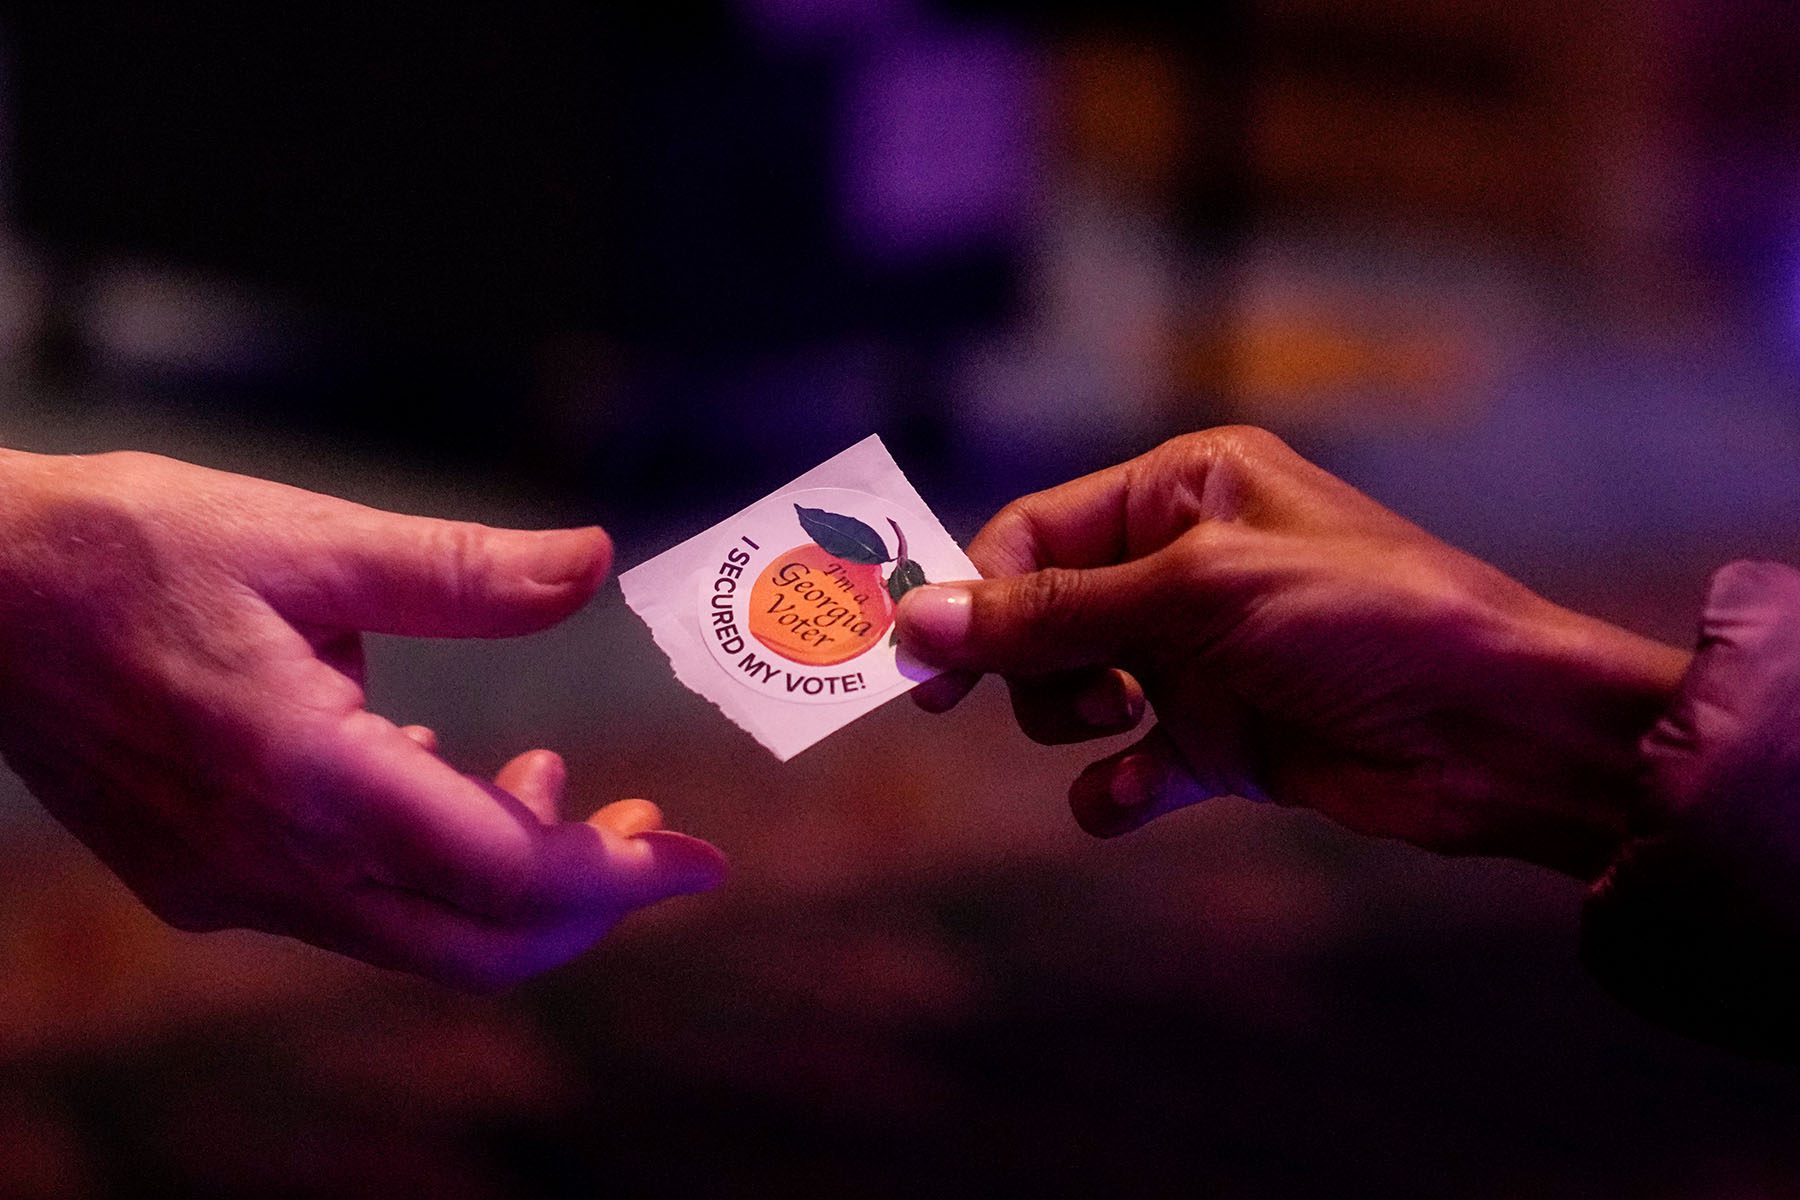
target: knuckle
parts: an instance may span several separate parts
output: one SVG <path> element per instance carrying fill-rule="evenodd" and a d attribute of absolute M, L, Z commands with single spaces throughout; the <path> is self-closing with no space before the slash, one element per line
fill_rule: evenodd
<path fill-rule="evenodd" d="M 488 530 L 483 526 L 461 522 L 443 522 L 435 527 L 432 536 L 433 557 L 442 573 L 446 594 L 459 601 L 482 592 L 488 580 Z"/>
<path fill-rule="evenodd" d="M 991 576 L 1013 574 L 1030 567 L 1037 556 L 1037 537 L 1036 500 L 1033 495 L 1012 500 L 999 510 L 971 541 L 968 550 L 971 561 L 984 573 Z"/>
<path fill-rule="evenodd" d="M 1203 521 L 1189 529 L 1172 547 L 1172 555 L 1182 582 L 1193 583 L 1218 580 L 1230 572 L 1245 538 L 1245 531 L 1231 522 Z"/>
<path fill-rule="evenodd" d="M 1240 424 L 1214 427 L 1180 436 L 1164 445 L 1171 453 L 1189 465 L 1213 465 L 1230 462 L 1253 465 L 1291 452 L 1283 440 L 1269 431 L 1257 426 Z"/>
<path fill-rule="evenodd" d="M 1080 572 L 1069 568 L 1049 567 L 1020 578 L 1014 587 L 1015 606 L 1021 619 L 1034 623 L 1047 623 L 1063 616 L 1078 605 L 1082 585 Z"/>
<path fill-rule="evenodd" d="M 1242 454 L 1265 454 L 1287 450 L 1287 443 L 1277 435 L 1263 427 L 1245 424 L 1237 424 L 1218 427 L 1213 431 L 1225 449 Z"/>
<path fill-rule="evenodd" d="M 990 522 L 986 532 L 1005 535 L 1028 531 L 1033 522 L 1034 507 L 1032 498 L 1028 496 L 1013 499 L 1003 506 Z"/>

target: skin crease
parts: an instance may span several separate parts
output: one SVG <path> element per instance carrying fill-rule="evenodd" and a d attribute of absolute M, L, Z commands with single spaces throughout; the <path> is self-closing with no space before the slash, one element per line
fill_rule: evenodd
<path fill-rule="evenodd" d="M 439 757 L 436 734 L 420 726 L 398 727 L 364 708 L 361 632 L 430 636 L 514 636 L 549 627 L 585 605 L 610 568 L 611 544 L 600 529 L 529 533 L 389 514 L 304 491 L 135 453 L 53 458 L 0 450 L 0 753 L 50 812 L 80 838 L 160 917 L 184 930 L 248 927 L 285 934 L 374 963 L 473 989 L 500 988 L 581 954 L 632 909 L 721 882 L 724 858 L 705 842 L 660 830 L 660 811 L 646 800 L 620 800 L 583 821 L 562 820 L 563 760 L 542 748 L 517 756 L 490 781 L 460 774 Z"/>
<path fill-rule="evenodd" d="M 899 608 L 901 639 L 916 655 L 953 671 L 914 691 L 928 712 L 951 708 L 985 671 L 1007 677 L 1022 730 L 1050 745 L 1116 734 L 1136 726 L 1148 702 L 1158 722 L 1136 745 L 1091 765 L 1069 794 L 1076 821 L 1099 837 L 1125 833 L 1166 812 L 1227 793 L 1311 808 L 1360 833 L 1398 838 L 1440 853 L 1512 856 L 1591 880 L 1626 838 L 1626 807 L 1638 781 L 1637 741 L 1667 704 L 1691 656 L 1547 602 L 1494 569 L 1444 544 L 1298 456 L 1271 434 L 1252 428 L 1223 428 L 1181 437 L 1127 463 L 1012 503 L 969 546 L 984 581 L 914 590 Z"/>

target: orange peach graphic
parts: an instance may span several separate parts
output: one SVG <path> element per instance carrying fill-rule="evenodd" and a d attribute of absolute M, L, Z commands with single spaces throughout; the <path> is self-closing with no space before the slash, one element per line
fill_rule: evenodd
<path fill-rule="evenodd" d="M 750 593 L 748 623 L 751 634 L 765 647 L 789 661 L 815 666 L 828 666 L 845 662 L 877 644 L 893 623 L 894 604 L 880 566 L 843 561 L 810 541 L 776 556 L 754 582 Z"/>

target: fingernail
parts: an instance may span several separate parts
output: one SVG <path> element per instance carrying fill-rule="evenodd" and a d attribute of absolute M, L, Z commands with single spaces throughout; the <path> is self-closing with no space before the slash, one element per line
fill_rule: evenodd
<path fill-rule="evenodd" d="M 1133 755 L 1119 761 L 1109 781 L 1108 798 L 1114 806 L 1120 809 L 1137 809 L 1145 806 L 1156 798 L 1161 780 L 1161 772 L 1151 758 L 1145 755 Z"/>
<path fill-rule="evenodd" d="M 604 575 L 611 563 L 611 540 L 599 526 L 579 529 L 548 531 L 537 535 L 537 545 L 533 548 L 535 556 L 529 574 L 535 582 L 549 587 L 589 581 Z"/>
<path fill-rule="evenodd" d="M 1141 716 L 1141 698 L 1135 696 L 1117 674 L 1107 676 L 1077 697 L 1075 704 L 1076 713 L 1084 723 L 1095 729 L 1124 729 L 1135 725 Z"/>
<path fill-rule="evenodd" d="M 960 645 L 968 634 L 972 617 L 972 596 L 967 588 L 942 585 L 925 585 L 913 589 L 904 596 L 899 611 L 903 642 L 915 650 L 950 649 Z"/>

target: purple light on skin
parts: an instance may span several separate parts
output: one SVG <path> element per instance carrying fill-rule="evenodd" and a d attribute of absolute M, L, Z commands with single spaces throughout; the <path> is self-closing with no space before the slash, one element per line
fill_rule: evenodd
<path fill-rule="evenodd" d="M 918 16 L 916 0 L 738 0 L 738 7 L 750 29 L 784 48 L 799 49 L 825 42 L 857 40 L 912 22 Z"/>
<path fill-rule="evenodd" d="M 1021 40 L 998 31 L 921 30 L 902 34 L 878 46 L 850 76 L 839 157 L 842 221 L 852 247 L 877 260 L 906 263 L 1009 238 L 1022 229 L 1031 209 L 1039 156 L 1041 93 L 1035 60 Z"/>

